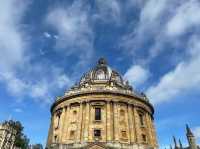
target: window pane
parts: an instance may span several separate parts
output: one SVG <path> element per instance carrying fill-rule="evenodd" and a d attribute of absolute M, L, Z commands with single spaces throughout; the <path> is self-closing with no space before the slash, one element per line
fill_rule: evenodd
<path fill-rule="evenodd" d="M 143 134 L 142 136 L 143 142 L 146 142 L 146 135 Z"/>
<path fill-rule="evenodd" d="M 143 115 L 141 114 L 140 115 L 139 113 L 140 123 L 143 127 L 144 124 Z"/>
<path fill-rule="evenodd" d="M 101 120 L 101 108 L 95 108 L 95 120 Z"/>
<path fill-rule="evenodd" d="M 100 137 L 101 135 L 101 130 L 97 129 L 95 129 L 94 132 L 94 136 L 96 137 Z"/>

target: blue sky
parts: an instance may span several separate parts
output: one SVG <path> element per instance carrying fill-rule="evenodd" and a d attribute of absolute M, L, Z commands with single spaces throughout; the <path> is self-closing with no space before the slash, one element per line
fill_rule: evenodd
<path fill-rule="evenodd" d="M 200 91 L 200 2 L 197 0 L 140 0 L 96 0 L 92 1 L 88 0 L 59 0 L 55 1 L 51 0 L 1 0 L 0 11 L 0 111 L 0 121 L 11 118 L 21 121 L 25 128 L 25 132 L 30 139 L 32 143 L 40 143 L 45 144 L 48 131 L 50 116 L 50 107 L 56 97 L 61 95 L 74 83 L 78 81 L 82 74 L 94 66 L 99 57 L 105 57 L 111 67 L 117 70 L 132 84 L 135 89 L 146 93 L 155 107 L 155 123 L 157 130 L 159 144 L 161 148 L 169 145 L 172 141 L 171 136 L 174 135 L 182 140 L 184 145 L 187 141 L 185 135 L 185 124 L 189 123 L 196 136 L 199 143 L 200 139 L 200 120 L 199 116 L 200 110 Z"/>

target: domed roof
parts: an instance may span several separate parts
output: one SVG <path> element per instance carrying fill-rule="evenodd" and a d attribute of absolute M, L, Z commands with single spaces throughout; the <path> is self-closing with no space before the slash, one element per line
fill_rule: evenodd
<path fill-rule="evenodd" d="M 130 94 L 144 99 L 148 99 L 147 98 L 143 93 L 138 93 L 131 88 L 133 87 L 129 85 L 128 81 L 123 80 L 123 77 L 116 71 L 107 65 L 107 61 L 103 58 L 100 58 L 98 61 L 96 66 L 89 71 L 87 72 L 81 77 L 80 81 L 73 86 L 71 88 L 66 94 L 67 95 L 73 94 L 81 92 L 85 92 L 102 91 L 109 91 L 127 94 Z"/>
<path fill-rule="evenodd" d="M 124 81 L 120 74 L 116 71 L 110 68 L 107 64 L 106 60 L 104 58 L 100 58 L 98 61 L 97 65 L 90 71 L 84 74 L 81 78 L 79 84 L 81 85 L 95 83 L 102 84 L 106 84 L 112 82 L 116 85 L 127 88 L 131 89 L 131 86 L 128 86 L 127 82 Z"/>
<path fill-rule="evenodd" d="M 109 85 L 117 87 L 121 89 L 132 90 L 132 88 L 128 83 L 128 81 L 124 81 L 121 75 L 116 71 L 112 69 L 107 65 L 107 61 L 103 58 L 100 58 L 97 63 L 97 65 L 88 72 L 87 72 L 83 75 L 78 83 L 70 89 L 74 90 L 78 88 L 83 88 L 86 86 L 91 85 L 100 86 L 105 85 Z"/>

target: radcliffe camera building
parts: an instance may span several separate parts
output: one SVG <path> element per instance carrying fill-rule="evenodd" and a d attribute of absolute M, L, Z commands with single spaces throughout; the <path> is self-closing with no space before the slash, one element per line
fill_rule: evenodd
<path fill-rule="evenodd" d="M 87 149 L 117 149 L 121 148 L 126 149 L 157 149 L 158 147 L 154 125 L 154 117 L 153 119 L 154 109 L 152 105 L 144 94 L 135 92 L 129 84 L 123 80 L 122 76 L 116 71 L 109 67 L 105 59 L 101 58 L 95 67 L 81 77 L 80 81 L 75 85 L 61 97 L 58 97 L 51 107 L 51 122 L 48 136 L 47 145 L 47 149 Z"/>

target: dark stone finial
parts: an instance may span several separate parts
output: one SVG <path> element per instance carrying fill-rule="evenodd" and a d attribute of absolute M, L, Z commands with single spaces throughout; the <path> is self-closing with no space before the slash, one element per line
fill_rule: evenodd
<path fill-rule="evenodd" d="M 98 61 L 98 65 L 107 65 L 107 62 L 105 58 L 100 58 Z"/>

